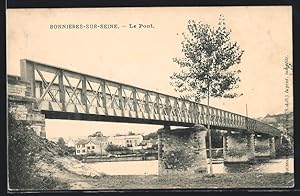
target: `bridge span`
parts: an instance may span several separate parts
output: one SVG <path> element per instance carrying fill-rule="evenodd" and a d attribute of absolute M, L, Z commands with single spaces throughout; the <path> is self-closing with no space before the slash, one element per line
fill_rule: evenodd
<path fill-rule="evenodd" d="M 18 119 L 30 121 L 34 124 L 31 126 L 39 131 L 42 137 L 46 137 L 45 128 L 45 118 L 52 119 L 60 119 L 118 122 L 164 125 L 163 129 L 159 130 L 159 168 L 162 173 L 173 170 L 175 165 L 167 166 L 169 153 L 174 154 L 170 149 L 177 149 L 177 152 L 185 149 L 184 154 L 193 154 L 192 163 L 188 163 L 179 171 L 205 171 L 206 157 L 205 137 L 207 124 L 210 119 L 211 129 L 228 130 L 224 138 L 224 159 L 229 162 L 246 161 L 252 160 L 255 155 L 255 143 L 268 151 L 267 156 L 274 156 L 275 150 L 275 139 L 281 136 L 280 130 L 257 120 L 217 108 L 211 107 L 198 103 L 153 91 L 93 76 L 30 60 L 22 59 L 20 66 L 20 76 L 8 76 L 8 98 L 11 108 L 14 108 L 19 115 Z M 170 130 L 170 126 L 182 126 L 182 129 Z M 238 155 L 232 153 L 238 149 Z M 178 165 L 175 169 L 178 173 Z"/>
<path fill-rule="evenodd" d="M 46 116 L 46 118 L 57 119 L 98 120 L 116 122 L 123 122 L 164 125 L 183 126 L 192 126 L 196 124 L 208 125 L 208 115 L 210 115 L 210 123 L 212 128 L 236 130 L 246 130 L 259 133 L 265 133 L 271 135 L 280 135 L 280 131 L 271 126 L 256 120 L 235 113 L 212 107 L 208 108 L 204 105 L 172 96 L 109 80 L 98 77 L 85 74 L 44 64 L 29 60 L 21 60 L 21 80 L 30 82 L 31 88 L 30 96 L 36 99 L 34 108 L 42 111 Z"/>

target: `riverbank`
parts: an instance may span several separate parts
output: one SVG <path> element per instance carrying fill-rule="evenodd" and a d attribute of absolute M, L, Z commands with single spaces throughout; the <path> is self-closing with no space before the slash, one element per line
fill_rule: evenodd
<path fill-rule="evenodd" d="M 294 185 L 294 174 L 273 174 L 247 173 L 240 173 L 238 174 L 217 174 L 213 177 L 206 175 L 190 175 L 186 176 L 182 175 L 178 176 L 162 176 L 152 175 L 124 176 L 126 175 L 118 176 L 102 176 L 91 178 L 84 177 L 75 179 L 68 182 L 70 190 L 120 190 L 143 189 L 214 189 L 221 188 L 225 189 L 236 188 L 273 188 L 277 189 L 282 188 L 292 188 Z"/>
<path fill-rule="evenodd" d="M 105 157 L 89 156 L 91 157 L 87 157 L 82 160 L 83 163 L 87 163 L 104 162 L 120 162 L 125 161 L 123 162 L 132 161 L 142 161 L 153 160 L 157 160 L 158 158 L 154 156 L 129 156 L 111 157 Z"/>
<path fill-rule="evenodd" d="M 151 174 L 145 175 L 108 175 L 104 172 L 92 166 L 93 163 L 83 163 L 71 157 L 53 157 L 55 162 L 48 163 L 44 162 L 40 165 L 41 171 L 44 175 L 50 175 L 58 181 L 61 186 L 57 186 L 55 190 L 114 190 L 149 189 L 195 189 L 242 188 L 291 188 L 294 184 L 294 173 L 261 173 L 256 170 L 252 170 L 246 173 L 241 172 L 235 173 L 216 173 L 214 177 L 207 175 L 196 174 L 192 175 L 183 175 L 161 176 Z M 145 161 L 143 167 L 152 166 L 145 163 L 153 163 L 150 161 Z M 108 166 L 112 166 L 111 163 L 107 162 Z"/>
<path fill-rule="evenodd" d="M 294 184 L 294 174 L 292 173 L 284 174 L 286 173 L 260 173 L 256 172 L 240 173 L 231 173 L 217 174 L 213 177 L 206 175 L 194 174 L 196 175 L 175 175 L 169 176 L 147 175 L 108 175 L 94 168 L 89 164 L 81 162 L 71 157 L 53 157 L 54 162 L 40 162 L 39 166 L 43 174 L 48 176 L 50 175 L 58 181 L 60 185 L 55 188 L 55 190 L 114 190 L 149 189 L 206 189 L 229 188 L 291 188 Z"/>

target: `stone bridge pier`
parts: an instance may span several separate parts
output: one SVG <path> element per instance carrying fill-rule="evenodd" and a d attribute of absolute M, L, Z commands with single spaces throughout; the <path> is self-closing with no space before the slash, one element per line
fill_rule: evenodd
<path fill-rule="evenodd" d="M 276 154 L 276 141 L 275 137 L 265 134 L 258 134 L 250 133 L 246 131 L 242 131 L 236 132 L 231 131 L 223 134 L 224 157 L 224 163 L 246 163 L 253 162 L 257 159 L 262 158 L 275 158 Z"/>
<path fill-rule="evenodd" d="M 255 160 L 255 146 L 254 135 L 253 133 L 249 133 L 245 131 L 240 131 L 236 132 L 232 131 L 229 131 L 223 135 L 224 159 L 224 163 L 244 163 L 251 162 Z"/>
<path fill-rule="evenodd" d="M 19 76 L 14 77 L 9 75 L 8 80 L 8 102 L 9 106 L 8 111 L 12 111 L 15 115 L 16 120 L 19 120 L 29 122 L 31 128 L 33 128 L 37 135 L 42 136 L 40 137 L 46 138 L 45 125 L 45 115 L 40 112 L 41 111 L 33 110 L 33 104 L 35 104 L 35 99 L 32 97 L 30 97 L 31 91 L 31 87 L 30 82 L 24 81 L 21 80 Z M 12 131 L 14 130 L 10 130 L 8 131 Z"/>
<path fill-rule="evenodd" d="M 207 163 L 206 142 L 205 137 L 207 132 L 205 127 L 201 125 L 196 125 L 189 128 L 185 128 L 175 129 L 171 130 L 170 127 L 165 126 L 164 128 L 158 130 L 158 165 L 159 175 L 174 174 L 184 174 L 203 173 L 207 173 Z"/>
<path fill-rule="evenodd" d="M 258 158 L 275 158 L 276 154 L 275 143 L 275 138 L 274 136 L 270 136 L 265 134 L 257 134 L 255 137 L 255 157 Z"/>

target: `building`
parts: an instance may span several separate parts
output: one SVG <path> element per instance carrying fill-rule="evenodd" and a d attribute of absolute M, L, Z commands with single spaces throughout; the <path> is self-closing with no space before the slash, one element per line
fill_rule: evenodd
<path fill-rule="evenodd" d="M 157 142 L 159 141 L 151 139 L 149 140 L 143 140 L 141 144 L 143 147 L 143 149 L 147 149 L 152 148 L 159 143 Z"/>
<path fill-rule="evenodd" d="M 142 149 L 142 146 L 140 146 L 143 140 L 143 136 L 141 135 L 121 135 L 123 136 L 97 137 L 90 137 L 83 139 L 78 140 L 75 145 L 76 153 L 76 155 L 82 155 L 91 154 L 102 155 L 106 155 L 108 154 L 106 150 L 107 145 L 114 145 L 118 146 L 127 147 L 132 150 Z"/>
<path fill-rule="evenodd" d="M 141 135 L 123 135 L 121 136 L 116 136 L 108 137 L 108 144 L 116 145 L 126 147 L 135 147 L 140 145 L 143 140 L 143 136 Z"/>
<path fill-rule="evenodd" d="M 84 138 L 80 137 L 68 137 L 67 139 L 66 137 L 65 144 L 66 146 L 70 147 L 74 147 L 75 149 L 76 143 L 80 140 Z"/>
<path fill-rule="evenodd" d="M 90 137 L 87 139 L 82 139 L 77 142 L 75 147 L 76 151 L 76 155 L 84 155 L 92 153 L 94 154 L 101 155 L 105 155 L 107 154 L 106 150 L 105 150 L 108 144 L 107 137 Z"/>

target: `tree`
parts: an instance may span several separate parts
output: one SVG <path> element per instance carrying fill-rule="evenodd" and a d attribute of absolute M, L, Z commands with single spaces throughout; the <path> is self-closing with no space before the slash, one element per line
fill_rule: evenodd
<path fill-rule="evenodd" d="M 129 130 L 128 135 L 134 135 L 136 134 L 132 131 L 130 131 Z"/>
<path fill-rule="evenodd" d="M 59 136 L 58 141 L 57 143 L 60 148 L 64 149 L 66 146 L 65 147 L 65 142 L 63 138 L 61 136 L 60 138 Z"/>
<path fill-rule="evenodd" d="M 109 144 L 109 146 L 108 144 L 105 150 L 108 152 L 125 151 L 129 151 L 130 150 L 126 147 L 116 145 L 112 144 Z"/>
<path fill-rule="evenodd" d="M 177 92 L 185 93 L 182 97 L 190 100 L 194 99 L 196 102 L 200 102 L 203 98 L 207 98 L 207 106 L 209 109 L 209 102 L 210 96 L 213 97 L 234 98 L 243 94 L 232 93 L 231 91 L 239 87 L 238 85 L 240 79 L 238 75 L 241 71 L 232 69 L 232 66 L 240 63 L 244 52 L 236 42 L 232 42 L 230 36 L 231 30 L 226 27 L 224 16 L 220 15 L 218 26 L 216 29 L 202 22 L 197 22 L 193 20 L 189 20 L 187 26 L 188 34 L 183 33 L 184 39 L 182 42 L 182 51 L 185 57 L 179 58 L 173 58 L 174 62 L 180 66 L 182 72 L 176 73 L 176 72 L 171 76 L 172 84 Z M 210 151 L 209 149 L 210 165 L 210 170 L 212 174 L 211 145 L 210 115 L 208 109 L 208 132 Z"/>
<path fill-rule="evenodd" d="M 104 136 L 101 131 L 98 131 L 88 136 L 89 137 L 104 137 Z"/>
<path fill-rule="evenodd" d="M 158 139 L 158 135 L 157 132 L 153 132 L 151 133 L 150 133 L 146 135 L 143 136 L 143 139 L 146 140 L 154 139 L 154 140 Z"/>

